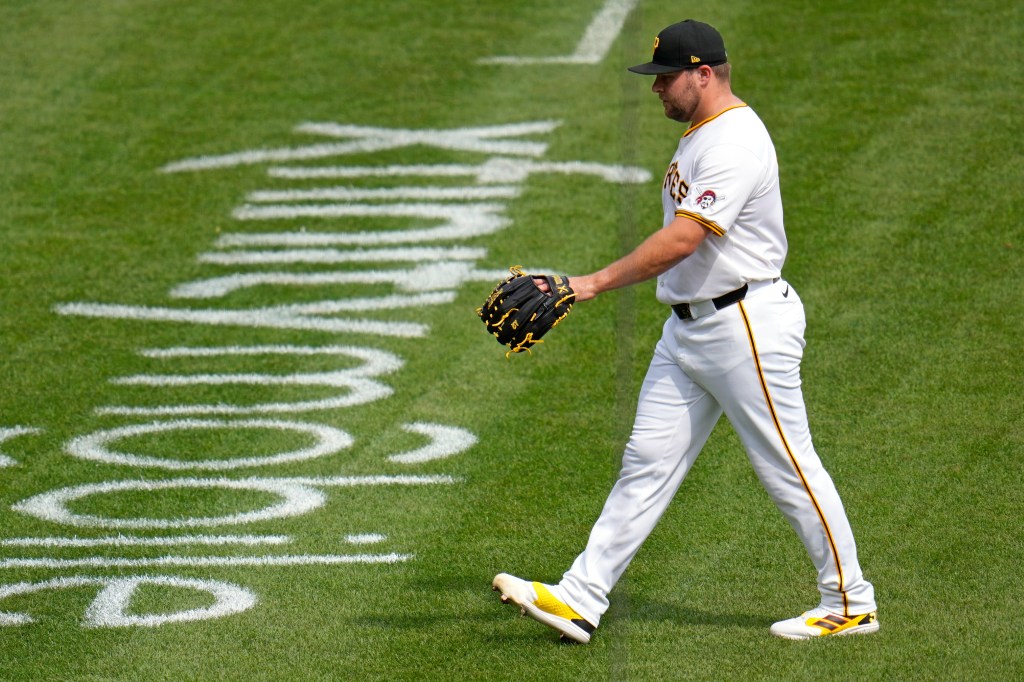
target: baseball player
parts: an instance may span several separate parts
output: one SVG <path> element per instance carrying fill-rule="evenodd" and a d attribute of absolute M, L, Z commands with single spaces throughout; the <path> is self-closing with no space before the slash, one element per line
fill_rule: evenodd
<path fill-rule="evenodd" d="M 655 39 L 652 61 L 629 68 L 633 72 L 655 76 L 653 87 L 668 118 L 689 124 L 668 167 L 662 189 L 665 225 L 625 257 L 592 274 L 569 278 L 577 302 L 657 276 L 657 299 L 669 306 L 669 313 L 640 392 L 633 431 L 624 452 L 621 471 L 585 547 L 557 585 L 532 582 L 503 573 L 494 578 L 493 587 L 525 613 L 579 643 L 588 642 L 609 606 L 609 594 L 667 507 L 723 413 L 738 433 L 759 480 L 804 544 L 817 571 L 820 604 L 799 616 L 772 624 L 771 634 L 795 640 L 878 631 L 873 585 L 861 573 L 853 535 L 839 496 L 813 447 L 801 390 L 800 373 L 805 323 L 803 307 L 795 289 L 780 276 L 787 251 L 776 154 L 768 132 L 754 111 L 732 93 L 726 49 L 717 29 L 690 19 L 665 28 Z"/>

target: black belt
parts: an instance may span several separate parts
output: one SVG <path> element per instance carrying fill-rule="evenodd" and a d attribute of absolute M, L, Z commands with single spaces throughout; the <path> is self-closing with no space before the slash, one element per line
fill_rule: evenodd
<path fill-rule="evenodd" d="M 744 299 L 748 290 L 748 285 L 744 284 L 743 286 L 735 290 L 713 299 L 712 302 L 717 310 L 720 310 Z M 671 306 L 677 317 L 683 320 L 690 320 L 694 319 L 688 303 L 680 303 Z"/>
<path fill-rule="evenodd" d="M 712 299 L 715 309 L 720 310 L 740 301 L 744 300 L 749 288 L 748 284 L 745 284 L 741 287 L 716 298 Z M 683 320 L 694 320 L 689 303 L 679 303 L 671 306 L 676 316 Z M 780 278 L 777 277 L 772 279 L 772 283 L 778 282 Z"/>

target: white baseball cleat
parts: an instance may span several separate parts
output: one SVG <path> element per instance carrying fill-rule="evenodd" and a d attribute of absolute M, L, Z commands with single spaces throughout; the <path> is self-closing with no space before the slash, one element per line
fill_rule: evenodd
<path fill-rule="evenodd" d="M 880 627 L 876 612 L 846 617 L 820 607 L 804 612 L 801 616 L 774 623 L 770 629 L 771 634 L 779 637 L 797 640 L 810 639 L 826 636 L 876 633 Z"/>
<path fill-rule="evenodd" d="M 501 592 L 502 603 L 513 603 L 521 608 L 522 613 L 560 632 L 564 638 L 583 644 L 588 643 L 596 627 L 587 621 L 570 607 L 555 596 L 553 587 L 537 582 L 530 582 L 505 573 L 496 575 L 492 583 L 493 590 Z"/>

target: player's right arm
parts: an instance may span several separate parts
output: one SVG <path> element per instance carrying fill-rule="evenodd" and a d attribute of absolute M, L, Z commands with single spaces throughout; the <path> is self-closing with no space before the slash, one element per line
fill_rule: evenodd
<path fill-rule="evenodd" d="M 588 275 L 569 277 L 570 285 L 576 294 L 576 301 L 589 300 L 604 292 L 636 284 L 658 276 L 692 254 L 706 237 L 711 234 L 710 230 L 690 218 L 678 216 L 668 225 L 652 234 L 630 253 L 600 270 Z"/>

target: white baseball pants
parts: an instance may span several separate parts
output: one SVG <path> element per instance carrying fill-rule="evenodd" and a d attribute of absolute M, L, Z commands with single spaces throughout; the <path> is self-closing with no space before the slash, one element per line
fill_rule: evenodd
<path fill-rule="evenodd" d="M 787 282 L 781 281 L 752 284 L 745 300 L 691 320 L 680 320 L 673 314 L 665 325 L 640 393 L 635 424 L 624 453 L 621 472 L 590 535 L 588 543 L 557 587 L 565 601 L 595 626 L 609 606 L 607 596 L 667 508 L 723 412 L 734 427 L 763 486 L 803 542 L 816 568 L 822 607 L 847 616 L 876 610 L 873 586 L 863 577 L 857 558 L 854 538 L 838 493 L 813 448 L 801 389 L 800 366 L 804 345 L 805 320 L 802 302 Z"/>

